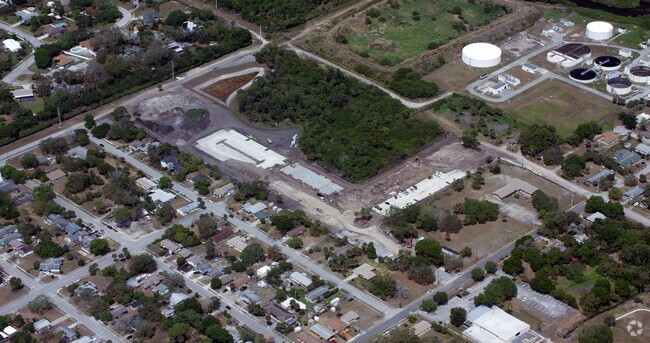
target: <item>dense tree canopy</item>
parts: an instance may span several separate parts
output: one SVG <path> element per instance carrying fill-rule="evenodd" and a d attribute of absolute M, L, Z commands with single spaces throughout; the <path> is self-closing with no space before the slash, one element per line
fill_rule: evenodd
<path fill-rule="evenodd" d="M 323 68 L 313 61 L 300 59 L 295 53 L 275 46 L 267 46 L 255 56 L 259 62 L 266 64 L 274 70 L 255 82 L 250 88 L 239 93 L 239 110 L 251 120 L 274 125 L 292 123 L 303 124 L 303 133 L 299 138 L 298 144 L 307 157 L 350 181 L 363 181 L 430 144 L 442 135 L 443 131 L 437 122 L 428 120 L 424 121 L 413 118 L 411 112 L 399 102 L 378 89 L 348 77 L 335 69 Z"/>

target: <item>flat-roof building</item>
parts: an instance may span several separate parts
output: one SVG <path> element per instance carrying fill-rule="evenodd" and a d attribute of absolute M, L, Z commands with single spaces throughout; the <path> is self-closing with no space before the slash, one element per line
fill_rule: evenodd
<path fill-rule="evenodd" d="M 530 325 L 510 315 L 496 306 L 491 308 L 481 305 L 467 314 L 467 321 L 472 325 L 462 333 L 473 341 L 481 343 L 487 343 L 498 342 L 511 343 L 519 336 L 530 331 Z"/>
<path fill-rule="evenodd" d="M 306 288 L 310 286 L 312 283 L 312 279 L 298 272 L 295 271 L 290 274 L 290 280 L 301 285 L 302 286 Z"/>
<path fill-rule="evenodd" d="M 534 192 L 538 190 L 538 188 L 526 182 L 516 178 L 513 179 L 509 180 L 507 184 L 492 193 L 494 195 L 501 200 L 511 195 L 516 192 L 520 192 L 524 193 L 530 197 Z"/>

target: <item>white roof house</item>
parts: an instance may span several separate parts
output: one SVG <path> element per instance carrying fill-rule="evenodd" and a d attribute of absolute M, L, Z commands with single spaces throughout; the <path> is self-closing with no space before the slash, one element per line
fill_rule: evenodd
<path fill-rule="evenodd" d="M 369 280 L 373 278 L 376 274 L 375 275 L 374 270 L 375 268 L 370 265 L 366 263 L 365 263 L 360 266 L 356 268 L 352 271 L 353 273 L 354 274 L 360 277 L 365 280 Z"/>
<path fill-rule="evenodd" d="M 236 250 L 240 252 L 242 252 L 247 246 L 248 245 L 241 236 L 236 236 L 227 241 L 227 245 Z"/>
<path fill-rule="evenodd" d="M 3 46 L 8 50 L 11 52 L 16 52 L 21 50 L 22 48 L 19 42 L 13 39 L 5 39 L 7 40 L 3 40 Z"/>
<path fill-rule="evenodd" d="M 261 202 L 259 202 L 255 204 L 251 204 L 250 202 L 246 202 L 243 206 L 243 210 L 246 212 L 250 214 L 254 214 L 267 208 L 267 205 Z"/>
<path fill-rule="evenodd" d="M 291 305 L 292 301 L 298 304 L 299 307 L 302 311 L 302 309 L 306 309 L 306 305 L 298 300 L 292 297 L 289 297 L 281 303 L 279 304 L 285 309 L 287 309 L 291 307 Z"/>
<path fill-rule="evenodd" d="M 642 113 L 636 116 L 637 125 L 638 124 L 640 124 L 644 122 L 649 120 L 650 119 L 650 115 L 645 113 Z"/>
<path fill-rule="evenodd" d="M 256 274 L 259 278 L 263 278 L 266 277 L 271 268 L 271 267 L 267 265 L 257 269 Z"/>
<path fill-rule="evenodd" d="M 136 185 L 146 190 L 151 190 L 156 188 L 157 186 L 155 182 L 150 179 L 146 177 L 143 177 L 136 180 Z"/>
<path fill-rule="evenodd" d="M 596 212 L 587 217 L 586 220 L 592 223 L 596 221 L 596 219 L 602 219 L 602 220 L 606 219 L 606 216 L 603 214 L 599 212 Z"/>
<path fill-rule="evenodd" d="M 159 189 L 155 189 L 152 193 L 149 194 L 153 202 L 160 202 L 165 203 L 170 201 L 174 199 L 175 195 Z"/>
<path fill-rule="evenodd" d="M 176 210 L 180 215 L 184 216 L 198 209 L 199 209 L 200 205 L 198 202 L 191 202 L 181 207 Z"/>
<path fill-rule="evenodd" d="M 475 342 L 485 343 L 500 342 L 512 342 L 520 335 L 530 331 L 530 325 L 510 315 L 496 306 L 490 308 L 482 305 L 468 313 L 467 320 L 471 322 L 471 326 L 462 333 Z"/>
<path fill-rule="evenodd" d="M 40 320 L 34 323 L 34 328 L 36 332 L 40 332 L 41 330 L 46 329 L 51 327 L 51 323 L 46 319 L 40 319 Z"/>
<path fill-rule="evenodd" d="M 290 280 L 303 286 L 304 287 L 309 287 L 312 283 L 312 279 L 298 272 L 295 271 L 290 274 Z"/>
<path fill-rule="evenodd" d="M 639 143 L 635 148 L 635 151 L 640 154 L 643 155 L 650 155 L 650 146 L 647 145 L 643 143 Z"/>
<path fill-rule="evenodd" d="M 350 311 L 342 315 L 340 319 L 344 322 L 348 324 L 349 324 L 352 322 L 360 319 L 360 315 L 354 311 Z"/>

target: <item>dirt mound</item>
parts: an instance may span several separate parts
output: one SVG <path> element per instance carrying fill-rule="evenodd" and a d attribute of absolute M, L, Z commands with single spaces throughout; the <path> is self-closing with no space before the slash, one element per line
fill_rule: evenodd
<path fill-rule="evenodd" d="M 137 124 L 142 126 L 147 129 L 152 131 L 160 135 L 165 135 L 169 134 L 174 131 L 174 127 L 171 125 L 162 125 L 156 122 L 152 121 L 145 121 L 138 118 L 136 121 Z"/>
<path fill-rule="evenodd" d="M 230 95 L 231 94 L 238 89 L 242 87 L 252 80 L 259 73 L 254 72 L 221 80 L 214 83 L 204 88 L 203 87 L 203 91 L 225 102 Z"/>
<path fill-rule="evenodd" d="M 135 106 L 132 112 L 139 112 L 142 116 L 142 120 L 153 119 L 167 119 L 159 117 L 172 116 L 181 116 L 184 112 L 186 110 L 199 107 L 205 107 L 202 100 L 186 92 L 181 93 L 171 94 L 162 94 L 161 96 L 147 100 Z"/>
<path fill-rule="evenodd" d="M 150 99 L 134 106 L 133 112 L 139 112 L 141 115 L 137 122 L 139 124 L 145 128 L 159 135 L 168 135 L 174 132 L 178 139 L 188 139 L 210 126 L 210 113 L 200 108 L 205 105 L 203 101 L 193 95 L 185 93 L 178 94 L 164 94 L 158 97 Z"/>

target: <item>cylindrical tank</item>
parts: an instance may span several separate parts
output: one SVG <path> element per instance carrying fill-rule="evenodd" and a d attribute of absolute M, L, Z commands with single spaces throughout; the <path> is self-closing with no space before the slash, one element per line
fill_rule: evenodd
<path fill-rule="evenodd" d="M 611 24 L 606 22 L 600 21 L 594 21 L 587 24 L 586 29 L 586 36 L 590 39 L 598 41 L 606 40 L 612 37 L 614 28 Z"/>
<path fill-rule="evenodd" d="M 628 78 L 620 77 L 616 77 L 608 80 L 606 88 L 609 93 L 619 95 L 626 95 L 632 92 L 632 82 Z"/>
<path fill-rule="evenodd" d="M 466 46 L 462 49 L 462 61 L 469 66 L 481 68 L 489 68 L 498 65 L 501 61 L 501 49 L 495 45 L 488 43 L 473 43 Z"/>
<path fill-rule="evenodd" d="M 628 74 L 630 80 L 635 83 L 644 84 L 648 84 L 650 81 L 650 67 L 644 66 L 634 66 L 629 69 Z"/>
<path fill-rule="evenodd" d="M 574 81 L 581 83 L 590 83 L 595 81 L 597 77 L 597 73 L 594 71 L 590 69 L 581 68 L 577 68 L 570 71 L 570 78 Z"/>

